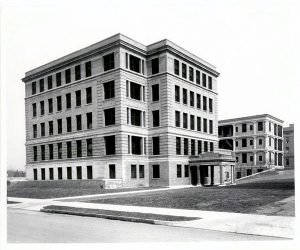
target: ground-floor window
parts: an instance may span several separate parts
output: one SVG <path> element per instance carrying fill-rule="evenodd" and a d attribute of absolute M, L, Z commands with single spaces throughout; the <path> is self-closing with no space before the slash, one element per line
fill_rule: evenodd
<path fill-rule="evenodd" d="M 237 173 L 237 177 L 235 178 L 240 179 L 241 177 L 241 172 L 237 172 L 236 175 Z"/>
<path fill-rule="evenodd" d="M 60 179 L 61 181 L 62 177 L 62 167 L 58 167 L 58 179 Z"/>
<path fill-rule="evenodd" d="M 132 179 L 136 179 L 137 177 L 137 170 L 136 165 L 131 165 L 131 177 Z"/>
<path fill-rule="evenodd" d="M 72 167 L 67 167 L 67 179 L 72 179 Z"/>
<path fill-rule="evenodd" d="M 49 168 L 49 179 L 52 180 L 54 179 L 53 170 L 53 168 Z"/>
<path fill-rule="evenodd" d="M 152 165 L 153 178 L 160 178 L 160 166 L 158 165 Z"/>
<path fill-rule="evenodd" d="M 286 165 L 289 166 L 289 160 L 290 159 L 286 158 Z"/>
<path fill-rule="evenodd" d="M 144 178 L 144 165 L 139 165 L 139 178 Z"/>
<path fill-rule="evenodd" d="M 76 167 L 77 171 L 77 179 L 82 179 L 82 167 L 80 166 L 78 166 Z"/>
<path fill-rule="evenodd" d="M 33 169 L 34 176 L 34 180 L 35 180 L 39 179 L 37 177 L 37 169 Z"/>
<path fill-rule="evenodd" d="M 45 168 L 42 168 L 41 171 L 41 179 L 44 180 L 45 180 Z"/>
<path fill-rule="evenodd" d="M 247 176 L 252 175 L 252 169 L 247 169 Z"/>
<path fill-rule="evenodd" d="M 177 178 L 181 178 L 182 176 L 182 167 L 179 163 L 177 166 Z"/>
<path fill-rule="evenodd" d="M 93 177 L 92 166 L 87 166 L 87 179 L 92 179 Z"/>
<path fill-rule="evenodd" d="M 184 165 L 184 167 L 185 177 L 189 177 L 189 165 Z"/>
<path fill-rule="evenodd" d="M 115 165 L 114 164 L 110 164 L 109 167 L 109 178 L 111 179 L 115 179 L 116 178 L 116 174 Z"/>

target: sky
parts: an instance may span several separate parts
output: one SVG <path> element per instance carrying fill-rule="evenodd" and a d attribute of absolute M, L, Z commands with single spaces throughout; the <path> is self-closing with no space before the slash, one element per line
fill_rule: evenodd
<path fill-rule="evenodd" d="M 1 14 L 1 73 L 2 123 L 7 141 L 5 147 L 7 155 L 7 168 L 24 170 L 25 160 L 25 124 L 24 85 L 21 80 L 25 72 L 53 60 L 102 40 L 117 33 L 121 33 L 143 44 L 147 45 L 166 38 L 212 64 L 216 66 L 220 75 L 218 79 L 219 109 L 219 119 L 223 119 L 267 113 L 284 120 L 286 126 L 295 122 L 297 111 L 296 102 L 300 79 L 300 28 L 299 1 L 254 0 L 250 1 L 216 0 L 203 1 L 199 0 L 171 1 L 137 0 L 119 1 L 115 0 L 105 1 L 57 1 L 12 1 L 3 3 Z"/>

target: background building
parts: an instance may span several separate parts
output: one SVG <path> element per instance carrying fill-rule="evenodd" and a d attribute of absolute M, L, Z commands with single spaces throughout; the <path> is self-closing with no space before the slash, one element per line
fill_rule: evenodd
<path fill-rule="evenodd" d="M 219 136 L 219 147 L 222 149 L 227 149 L 234 151 L 236 159 L 236 178 L 240 178 L 249 175 L 268 169 L 275 167 L 276 168 L 283 168 L 283 133 L 282 129 L 283 121 L 268 114 L 262 114 L 264 115 L 259 115 L 223 120 L 219 121 L 219 126 L 218 130 Z"/>
<path fill-rule="evenodd" d="M 101 179 L 106 187 L 157 186 L 190 184 L 189 156 L 213 150 L 218 147 L 217 123 L 218 115 L 217 78 L 219 74 L 215 67 L 171 42 L 164 40 L 145 46 L 121 34 L 117 34 L 102 41 L 29 71 L 22 80 L 25 84 L 26 96 L 25 100 L 26 112 L 26 175 L 29 180 L 88 179 Z"/>
<path fill-rule="evenodd" d="M 294 124 L 290 124 L 289 127 L 285 127 L 283 128 L 284 144 L 284 160 L 285 168 L 290 169 L 294 169 Z"/>

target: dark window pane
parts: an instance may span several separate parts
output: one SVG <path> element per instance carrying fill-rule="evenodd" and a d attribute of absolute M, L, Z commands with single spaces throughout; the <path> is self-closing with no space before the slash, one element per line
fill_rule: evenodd
<path fill-rule="evenodd" d="M 114 125 L 115 123 L 115 108 L 112 108 L 104 110 L 105 120 L 105 126 Z"/>
<path fill-rule="evenodd" d="M 109 81 L 111 82 L 107 82 L 103 84 L 104 88 L 104 97 L 105 99 L 114 98 L 115 96 L 114 85 L 114 81 Z"/>
<path fill-rule="evenodd" d="M 159 99 L 159 84 L 154 84 L 156 85 L 152 85 L 152 101 L 158 101 Z"/>
<path fill-rule="evenodd" d="M 160 153 L 160 137 L 152 137 L 153 151 L 153 155 L 159 155 Z"/>
<path fill-rule="evenodd" d="M 115 137 L 114 135 L 112 136 L 106 136 L 104 137 L 105 141 L 106 155 L 110 155 L 115 154 Z"/>
<path fill-rule="evenodd" d="M 75 67 L 75 79 L 76 81 L 81 79 L 81 67 L 82 66 L 78 65 L 76 66 Z"/>
<path fill-rule="evenodd" d="M 156 74 L 159 73 L 159 58 L 154 58 L 156 59 L 152 59 L 152 74 Z"/>
<path fill-rule="evenodd" d="M 103 57 L 104 67 L 104 71 L 105 71 L 109 70 L 114 69 L 114 53 L 110 53 L 112 54 L 109 54 Z"/>
<path fill-rule="evenodd" d="M 65 78 L 66 84 L 70 83 L 71 81 L 71 71 L 72 70 L 69 69 L 65 70 Z"/>
<path fill-rule="evenodd" d="M 85 73 L 86 77 L 88 77 L 92 75 L 91 61 L 87 62 L 85 64 Z"/>
<path fill-rule="evenodd" d="M 140 73 L 140 58 L 136 57 L 132 55 L 131 56 L 130 54 L 129 59 L 130 70 L 134 71 L 138 73 Z"/>

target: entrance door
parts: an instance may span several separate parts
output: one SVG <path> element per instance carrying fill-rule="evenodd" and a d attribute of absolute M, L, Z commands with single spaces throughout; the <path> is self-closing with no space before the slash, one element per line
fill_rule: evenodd
<path fill-rule="evenodd" d="M 191 184 L 195 186 L 196 186 L 198 182 L 197 175 L 197 166 L 192 166 L 190 167 L 191 179 Z"/>
<path fill-rule="evenodd" d="M 205 178 L 207 174 L 207 166 L 201 166 L 200 169 L 200 184 L 203 185 L 205 184 Z"/>

